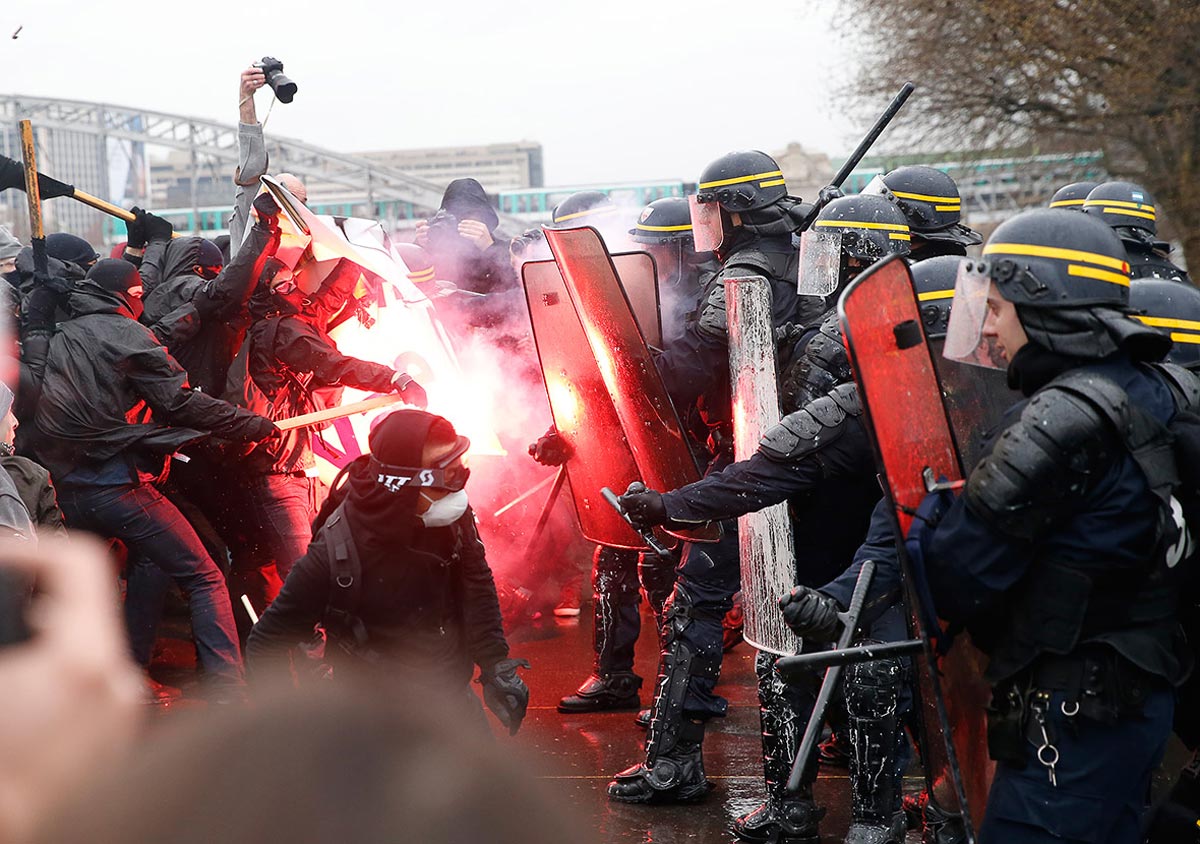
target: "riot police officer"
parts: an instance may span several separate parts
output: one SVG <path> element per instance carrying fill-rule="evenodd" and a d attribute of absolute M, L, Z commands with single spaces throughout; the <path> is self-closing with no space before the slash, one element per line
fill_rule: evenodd
<path fill-rule="evenodd" d="M 785 419 L 765 435 L 757 455 L 706 476 L 702 481 L 663 495 L 652 491 L 625 495 L 622 500 L 644 526 L 666 522 L 691 523 L 730 518 L 787 500 L 790 504 L 798 557 L 806 563 L 796 574 L 800 583 L 824 584 L 846 568 L 865 533 L 870 512 L 880 496 L 871 449 L 859 417 L 861 410 L 833 309 L 801 336 L 799 350 L 785 383 Z M 820 301 L 833 296 L 870 263 L 890 253 L 908 253 L 908 227 L 895 204 L 880 196 L 853 196 L 833 200 L 822 210 L 801 241 L 800 289 Z M 784 787 L 797 747 L 794 726 L 810 713 L 815 689 L 784 689 L 774 673 L 774 656 L 764 653 L 756 659 L 768 799 L 759 808 L 734 822 L 734 832 L 751 841 L 814 837 L 823 812 L 812 802 L 811 780 L 798 796 L 784 795 Z M 679 757 L 668 752 L 654 758 L 647 747 L 650 776 L 661 766 L 669 770 Z M 610 794 L 622 795 L 641 770 L 625 771 L 610 788 Z M 686 594 L 693 579 L 707 584 L 684 568 L 675 595 Z M 886 827 L 899 803 L 896 791 L 895 806 L 887 809 Z M 692 612 L 708 609 L 697 601 Z"/>
<path fill-rule="evenodd" d="M 989 660 L 984 677 L 993 687 L 988 746 L 998 764 L 981 833 L 982 840 L 1011 842 L 1069 840 L 1120 842 L 1140 840 L 1140 820 L 1149 783 L 1171 729 L 1174 687 L 1187 676 L 1191 661 L 1179 636 L 1176 584 L 1190 540 L 1173 495 L 1177 469 L 1165 429 L 1179 410 L 1200 407 L 1200 381 L 1181 368 L 1149 365 L 1168 349 L 1168 337 L 1128 317 L 1129 268 L 1124 247 L 1111 229 L 1091 215 L 1050 209 L 1025 212 L 999 226 L 983 250 L 983 261 L 965 265 L 957 284 L 945 356 L 1006 367 L 1009 381 L 1030 399 L 1011 408 L 959 497 L 937 492 L 925 500 L 907 540 L 911 553 L 923 559 L 937 610 L 950 623 L 964 625 Z"/>
<path fill-rule="evenodd" d="M 919 261 L 939 255 L 966 255 L 966 248 L 983 242 L 979 234 L 961 222 L 961 196 L 956 182 L 946 172 L 924 165 L 910 165 L 894 169 L 876 178 L 864 189 L 864 193 L 877 193 L 894 200 L 906 219 L 911 232 L 911 252 L 913 260 Z"/>
<path fill-rule="evenodd" d="M 1049 202 L 1048 207 L 1082 211 L 1087 195 L 1100 183 L 1093 181 L 1081 181 L 1065 185 L 1056 191 Z"/>
<path fill-rule="evenodd" d="M 1169 260 L 1171 245 L 1157 238 L 1157 211 L 1154 198 L 1141 186 L 1130 182 L 1114 181 L 1100 184 L 1090 192 L 1082 206 L 1084 213 L 1095 216 L 1113 228 L 1124 244 L 1132 278 L 1152 277 L 1191 283 L 1188 274 Z"/>
<path fill-rule="evenodd" d="M 1166 359 L 1174 363 L 1200 372 L 1200 291 L 1195 286 L 1151 277 L 1132 279 L 1130 287 L 1130 306 L 1133 310 L 1135 318 L 1147 325 L 1160 329 L 1170 336 L 1173 346 Z"/>

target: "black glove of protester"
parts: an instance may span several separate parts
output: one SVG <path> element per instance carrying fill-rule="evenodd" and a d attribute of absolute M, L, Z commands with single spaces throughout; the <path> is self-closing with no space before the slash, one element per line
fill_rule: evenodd
<path fill-rule="evenodd" d="M 506 659 L 500 661 L 489 669 L 482 669 L 478 680 L 482 685 L 485 704 L 513 736 L 517 733 L 525 716 L 530 696 L 529 689 L 517 673 L 518 668 L 531 669 L 529 661 L 522 659 Z"/>
<path fill-rule="evenodd" d="M 566 462 L 573 454 L 573 448 L 552 426 L 536 443 L 529 445 L 528 450 L 530 455 L 540 464 L 547 466 L 559 466 Z"/>
<path fill-rule="evenodd" d="M 280 207 L 270 193 L 264 192 L 255 197 L 252 204 L 258 216 L 259 221 L 265 226 L 273 228 L 277 225 L 277 218 L 280 212 Z"/>
<path fill-rule="evenodd" d="M 835 600 L 815 590 L 805 586 L 797 586 L 778 601 L 788 627 L 799 636 L 827 642 L 835 641 L 842 630 L 842 623 L 838 616 L 842 609 Z"/>
<path fill-rule="evenodd" d="M 134 219 L 130 221 L 126 221 L 127 237 L 127 248 L 134 249 L 143 249 L 147 242 L 145 220 L 145 212 L 136 206 L 131 210 L 134 215 Z"/>
<path fill-rule="evenodd" d="M 135 216 L 135 220 L 127 223 L 129 238 L 128 246 L 135 249 L 144 247 L 147 243 L 157 241 L 169 241 L 173 235 L 173 225 L 163 218 L 135 206 L 131 210 Z M 140 243 L 135 242 L 135 237 L 140 239 Z"/>
<path fill-rule="evenodd" d="M 646 530 L 669 521 L 661 493 L 653 490 L 646 489 L 636 481 L 618 500 L 629 516 L 635 527 L 640 530 Z"/>

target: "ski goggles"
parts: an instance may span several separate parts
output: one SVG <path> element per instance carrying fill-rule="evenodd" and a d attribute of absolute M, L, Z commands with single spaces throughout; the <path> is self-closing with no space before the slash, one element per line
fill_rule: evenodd
<path fill-rule="evenodd" d="M 375 476 L 377 483 L 394 493 L 406 488 L 422 488 L 439 489 L 455 492 L 464 489 L 471 471 L 461 460 L 470 448 L 470 440 L 460 435 L 454 449 L 430 467 L 409 467 L 383 463 L 373 456 L 369 458 L 368 467 Z"/>

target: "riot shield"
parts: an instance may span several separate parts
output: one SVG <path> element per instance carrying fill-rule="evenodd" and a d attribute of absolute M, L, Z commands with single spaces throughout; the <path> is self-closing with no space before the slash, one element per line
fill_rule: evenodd
<path fill-rule="evenodd" d="M 656 266 L 653 258 L 646 251 L 612 254 L 612 261 L 621 285 L 625 292 L 634 315 L 647 345 L 653 348 L 662 349 L 663 337 Z"/>
<path fill-rule="evenodd" d="M 659 375 L 607 250 L 595 229 L 588 228 L 544 230 L 586 338 L 625 434 L 643 483 L 655 490 L 672 490 L 699 480 L 700 474 L 689 449 L 680 421 Z M 695 541 L 717 541 L 720 536 L 719 523 L 682 531 L 668 531 L 677 537 Z"/>
<path fill-rule="evenodd" d="M 630 448 L 558 268 L 552 260 L 524 263 L 522 274 L 535 343 L 556 429 L 575 451 L 565 467 L 582 534 L 588 541 L 612 547 L 645 548 L 638 536 L 600 496 L 603 486 L 622 491 L 632 482 L 640 479 Z"/>
<path fill-rule="evenodd" d="M 770 289 L 765 278 L 756 276 L 726 279 L 725 288 L 733 410 L 734 459 L 740 461 L 749 459 L 756 451 L 765 431 L 780 420 L 780 413 Z M 798 654 L 801 642 L 788 627 L 776 602 L 795 585 L 795 561 L 790 520 L 786 504 L 782 503 L 738 518 L 738 531 L 744 613 L 744 638 L 756 649 L 778 655 Z"/>
<path fill-rule="evenodd" d="M 839 317 L 899 535 L 905 536 L 918 506 L 927 493 L 926 476 L 953 482 L 963 479 L 958 454 L 923 329 L 920 311 L 907 265 L 898 256 L 880 261 L 854 281 L 839 299 Z M 943 808 L 961 809 L 969 840 L 975 840 L 971 817 L 982 817 L 993 767 L 988 763 L 983 705 L 987 699 L 976 655 L 961 638 L 940 661 L 933 653 L 915 595 L 913 573 L 900 545 L 912 626 L 925 644 L 925 671 L 920 672 L 921 712 L 925 736 L 926 772 Z M 947 781 L 953 787 L 950 795 L 944 791 Z M 956 703 L 948 712 L 947 697 Z"/>
<path fill-rule="evenodd" d="M 943 339 L 930 337 L 929 345 L 949 420 L 963 469 L 968 471 L 975 466 L 982 454 L 984 444 L 991 433 L 997 426 L 1006 410 L 1021 398 L 1019 393 L 1008 387 L 1006 371 L 975 366 L 944 358 L 942 354 Z"/>

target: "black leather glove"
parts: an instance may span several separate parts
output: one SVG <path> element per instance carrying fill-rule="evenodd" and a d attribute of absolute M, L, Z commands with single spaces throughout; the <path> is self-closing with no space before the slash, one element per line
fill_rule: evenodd
<path fill-rule="evenodd" d="M 138 209 L 133 210 L 143 218 L 147 242 L 164 241 L 170 241 L 173 235 L 173 225 L 168 221 L 152 213 Z"/>
<path fill-rule="evenodd" d="M 127 248 L 136 249 L 143 249 L 147 242 L 145 220 L 145 211 L 135 206 L 130 210 L 134 215 L 134 220 L 130 221 L 126 221 L 127 235 Z"/>
<path fill-rule="evenodd" d="M 277 218 L 280 212 L 280 207 L 269 192 L 263 192 L 256 196 L 252 204 L 253 208 L 257 212 L 259 219 L 265 225 L 273 227 L 277 224 Z"/>
<path fill-rule="evenodd" d="M 261 416 L 256 416 L 247 427 L 247 439 L 252 442 L 261 443 L 278 439 L 281 435 L 279 428 L 268 418 Z"/>
<path fill-rule="evenodd" d="M 512 735 L 517 733 L 526 714 L 530 694 L 527 686 L 516 672 L 518 668 L 531 669 L 531 664 L 525 659 L 504 659 L 487 669 L 481 669 L 478 681 L 482 684 L 485 703 Z"/>
<path fill-rule="evenodd" d="M 393 390 L 401 396 L 405 402 L 423 410 L 427 408 L 428 401 L 427 394 L 422 386 L 406 373 L 397 372 L 392 380 Z"/>
<path fill-rule="evenodd" d="M 624 494 L 617 499 L 629 516 L 635 527 L 640 530 L 646 530 L 669 521 L 661 493 L 647 489 L 639 482 L 634 482 Z"/>
<path fill-rule="evenodd" d="M 570 459 L 574 452 L 573 448 L 557 430 L 552 427 L 541 437 L 527 448 L 530 454 L 537 463 L 547 466 L 559 466 L 566 462 Z"/>
<path fill-rule="evenodd" d="M 515 256 L 520 256 L 536 244 L 544 241 L 544 236 L 541 229 L 529 229 L 522 234 L 512 239 L 510 243 L 510 253 Z"/>
<path fill-rule="evenodd" d="M 842 609 L 834 599 L 806 586 L 797 586 L 779 600 L 779 606 L 789 627 L 799 636 L 827 642 L 835 641 L 842 630 L 842 623 L 838 615 Z"/>
<path fill-rule="evenodd" d="M 827 185 L 819 190 L 817 205 L 821 207 L 836 199 L 844 197 L 844 195 L 840 188 L 832 185 Z"/>

